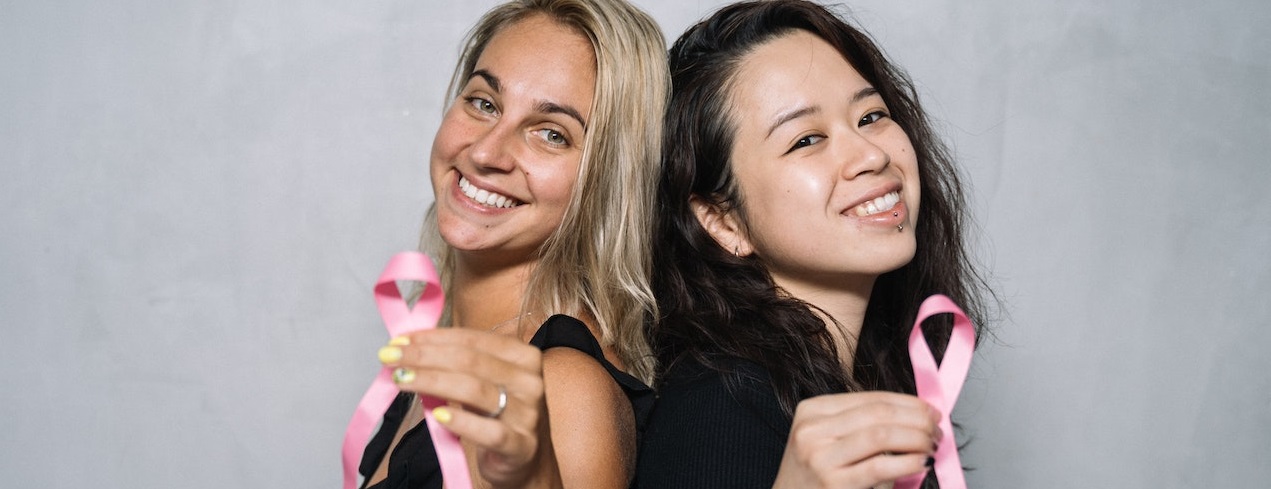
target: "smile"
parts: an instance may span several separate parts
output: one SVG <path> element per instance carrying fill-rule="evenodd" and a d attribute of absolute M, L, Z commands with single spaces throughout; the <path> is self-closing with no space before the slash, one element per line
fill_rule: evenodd
<path fill-rule="evenodd" d="M 515 199 L 483 189 L 480 189 L 466 179 L 466 177 L 461 176 L 458 184 L 460 189 L 464 195 L 476 202 L 487 207 L 504 208 L 510 208 L 522 204 Z"/>
<path fill-rule="evenodd" d="M 894 208 L 900 201 L 900 197 L 898 191 L 894 191 L 862 204 L 854 208 L 855 215 L 859 217 L 865 217 L 885 212 Z"/>

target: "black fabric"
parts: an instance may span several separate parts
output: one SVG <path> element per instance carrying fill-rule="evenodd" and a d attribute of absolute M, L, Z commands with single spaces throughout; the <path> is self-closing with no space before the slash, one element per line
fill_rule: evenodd
<path fill-rule="evenodd" d="M 601 347 L 586 325 L 574 318 L 563 315 L 554 315 L 542 324 L 530 343 L 542 350 L 558 347 L 567 347 L 581 351 L 596 359 L 610 374 L 621 387 L 632 404 L 638 433 L 642 430 L 654 400 L 652 390 L 636 378 L 621 371 L 605 359 Z M 430 436 L 424 423 L 420 423 L 404 434 L 394 451 L 389 456 L 387 478 L 369 487 L 363 482 L 364 489 L 441 489 L 442 481 L 439 464 Z M 380 428 L 365 448 L 359 471 L 367 481 L 381 463 L 414 398 L 410 393 L 403 393 L 398 395 L 385 414 Z"/>
<path fill-rule="evenodd" d="M 739 360 L 726 363 L 725 373 L 710 369 L 689 359 L 672 366 L 663 377 L 655 404 L 647 423 L 638 457 L 636 475 L 632 487 L 641 489 L 712 488 L 729 489 L 772 488 L 787 441 L 792 420 L 781 408 L 767 372 L 757 364 Z"/>
<path fill-rule="evenodd" d="M 558 314 L 551 317 L 542 325 L 529 343 L 544 351 L 556 347 L 569 347 L 583 352 L 594 358 L 601 364 L 620 386 L 632 404 L 638 434 L 642 432 L 655 399 L 653 390 L 638 379 L 620 370 L 606 359 L 601 347 L 586 325 L 572 317 Z"/>

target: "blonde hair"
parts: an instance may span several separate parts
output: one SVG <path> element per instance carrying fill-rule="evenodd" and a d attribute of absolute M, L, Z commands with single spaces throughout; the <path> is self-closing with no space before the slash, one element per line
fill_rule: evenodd
<path fill-rule="evenodd" d="M 657 312 L 649 281 L 655 186 L 660 167 L 662 121 L 670 85 L 664 38 L 656 23 L 647 14 L 623 0 L 515 0 L 488 11 L 468 35 L 448 92 L 451 104 L 473 72 L 477 61 L 487 44 L 502 29 L 534 15 L 544 15 L 588 38 L 595 50 L 596 84 L 577 182 L 559 227 L 538 250 L 539 260 L 528 281 L 521 311 L 588 313 L 598 322 L 601 345 L 612 345 L 629 372 L 649 383 L 656 365 L 643 328 Z M 444 287 L 449 291 L 448 277 L 454 270 L 453 250 L 441 240 L 435 223 L 435 208 L 429 211 L 420 246 L 435 253 L 439 261 Z"/>

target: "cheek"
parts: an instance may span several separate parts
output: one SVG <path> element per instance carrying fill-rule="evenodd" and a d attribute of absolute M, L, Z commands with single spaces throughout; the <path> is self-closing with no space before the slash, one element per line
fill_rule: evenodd
<path fill-rule="evenodd" d="M 791 167 L 759 176 L 754 202 L 762 203 L 766 214 L 779 222 L 805 217 L 821 216 L 833 191 L 833 178 L 815 171 L 810 167 Z"/>
<path fill-rule="evenodd" d="M 917 156 L 908 137 L 901 130 L 894 143 L 895 148 L 893 160 L 900 170 L 904 179 L 904 197 L 909 209 L 911 222 L 916 224 L 921 206 L 921 180 L 919 164 L 917 160 Z"/>
<path fill-rule="evenodd" d="M 434 163 L 442 162 L 455 158 L 461 149 L 475 139 L 475 129 L 465 123 L 465 115 L 457 104 L 446 112 L 439 127 L 432 143 L 431 158 Z"/>
<path fill-rule="evenodd" d="M 578 179 L 579 166 L 577 161 L 567 163 L 558 161 L 540 165 L 523 165 L 522 170 L 532 191 L 540 203 L 563 207 L 567 205 Z"/>

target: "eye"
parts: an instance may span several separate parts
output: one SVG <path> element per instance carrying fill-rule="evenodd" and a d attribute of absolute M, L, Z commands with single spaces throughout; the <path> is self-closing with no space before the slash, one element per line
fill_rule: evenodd
<path fill-rule="evenodd" d="M 872 124 L 890 116 L 886 112 L 881 110 L 877 110 L 867 114 L 858 121 L 858 127 L 867 125 Z"/>
<path fill-rule="evenodd" d="M 469 96 L 464 99 L 467 104 L 480 113 L 485 114 L 497 114 L 497 108 L 493 103 L 486 99 L 475 96 Z"/>
<path fill-rule="evenodd" d="M 809 135 L 801 138 L 785 153 L 788 154 L 802 148 L 816 144 L 825 139 L 825 136 L 821 135 Z"/>
<path fill-rule="evenodd" d="M 566 147 L 570 146 L 570 141 L 562 132 L 547 128 L 537 130 L 538 135 L 545 141 L 553 146 L 562 147 Z"/>

